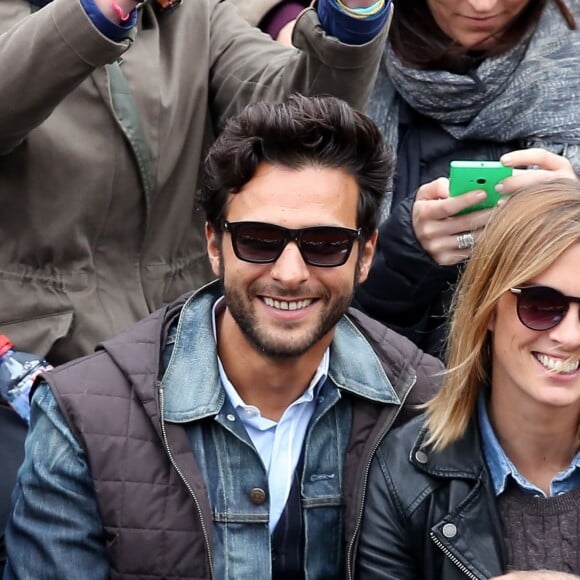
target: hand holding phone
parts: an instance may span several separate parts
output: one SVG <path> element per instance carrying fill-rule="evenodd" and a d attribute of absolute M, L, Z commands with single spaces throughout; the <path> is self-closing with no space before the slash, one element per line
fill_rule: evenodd
<path fill-rule="evenodd" d="M 481 202 L 462 210 L 459 214 L 464 214 L 488 208 L 494 207 L 502 196 L 497 192 L 495 188 L 498 183 L 504 179 L 511 176 L 513 171 L 511 167 L 504 166 L 501 162 L 495 161 L 452 161 L 450 164 L 449 191 L 451 197 L 458 196 L 474 190 L 484 190 L 487 195 L 486 199 Z"/>

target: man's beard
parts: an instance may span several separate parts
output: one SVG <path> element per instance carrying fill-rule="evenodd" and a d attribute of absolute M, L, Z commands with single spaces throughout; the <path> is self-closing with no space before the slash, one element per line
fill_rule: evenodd
<path fill-rule="evenodd" d="M 342 295 L 329 304 L 327 296 L 318 298 L 330 307 L 322 312 L 320 318 L 312 329 L 306 330 L 298 340 L 292 339 L 287 335 L 285 340 L 284 331 L 282 327 L 275 330 L 275 334 L 265 330 L 261 330 L 257 317 L 254 312 L 247 308 L 248 297 L 244 298 L 237 290 L 225 288 L 225 301 L 231 315 L 250 344 L 259 352 L 270 358 L 291 358 L 298 357 L 305 353 L 334 328 L 350 304 L 353 294 L 352 290 L 348 295 Z M 282 297 L 291 301 L 290 297 Z"/>

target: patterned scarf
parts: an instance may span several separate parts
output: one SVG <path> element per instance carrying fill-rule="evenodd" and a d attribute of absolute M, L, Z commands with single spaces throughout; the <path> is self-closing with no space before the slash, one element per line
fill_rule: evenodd
<path fill-rule="evenodd" d="M 444 71 L 427 71 L 404 67 L 388 44 L 384 53 L 379 74 L 367 113 L 373 118 L 396 151 L 398 137 L 399 99 L 403 99 L 416 111 L 438 122 L 454 138 L 501 142 L 519 140 L 527 147 L 542 147 L 568 158 L 580 176 L 580 31 L 570 30 L 558 8 L 551 1 L 546 7 L 535 31 L 530 37 L 506 54 L 486 59 L 468 74 L 456 74 Z M 573 0 L 572 13 L 580 23 L 580 8 L 578 0 Z"/>

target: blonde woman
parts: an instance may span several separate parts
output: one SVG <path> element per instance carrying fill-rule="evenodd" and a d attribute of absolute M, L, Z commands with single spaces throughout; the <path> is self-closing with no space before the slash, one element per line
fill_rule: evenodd
<path fill-rule="evenodd" d="M 580 269 L 580 183 L 562 180 L 523 189 L 514 194 L 492 219 L 479 240 L 457 290 L 448 341 L 449 368 L 441 391 L 427 406 L 425 416 L 393 432 L 382 444 L 371 469 L 356 570 L 358 579 L 445 580 L 504 578 L 543 580 L 577 578 L 580 571 Z"/>

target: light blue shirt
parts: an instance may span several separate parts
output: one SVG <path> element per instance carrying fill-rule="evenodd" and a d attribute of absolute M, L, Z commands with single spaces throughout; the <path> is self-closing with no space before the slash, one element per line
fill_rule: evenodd
<path fill-rule="evenodd" d="M 286 409 L 278 422 L 262 417 L 260 410 L 256 406 L 246 404 L 228 378 L 218 356 L 218 362 L 220 377 L 228 399 L 236 411 L 259 455 L 267 472 L 269 492 L 269 531 L 273 532 L 280 518 L 286 504 L 310 420 L 316 408 L 318 391 L 327 378 L 329 365 L 329 349 L 326 349 L 315 374 L 305 392 Z M 213 318 L 214 336 L 217 344 L 216 319 L 216 309 L 223 299 L 219 299 L 213 307 Z"/>
<path fill-rule="evenodd" d="M 534 496 L 548 497 L 541 489 L 529 481 L 518 471 L 516 467 L 504 452 L 495 434 L 488 415 L 485 392 L 479 395 L 478 404 L 479 427 L 484 457 L 489 471 L 496 496 L 504 492 L 510 479 L 516 483 L 524 492 Z M 553 479 L 550 485 L 550 496 L 558 495 L 569 492 L 580 486 L 580 451 L 576 455 L 567 469 L 557 474 Z"/>

